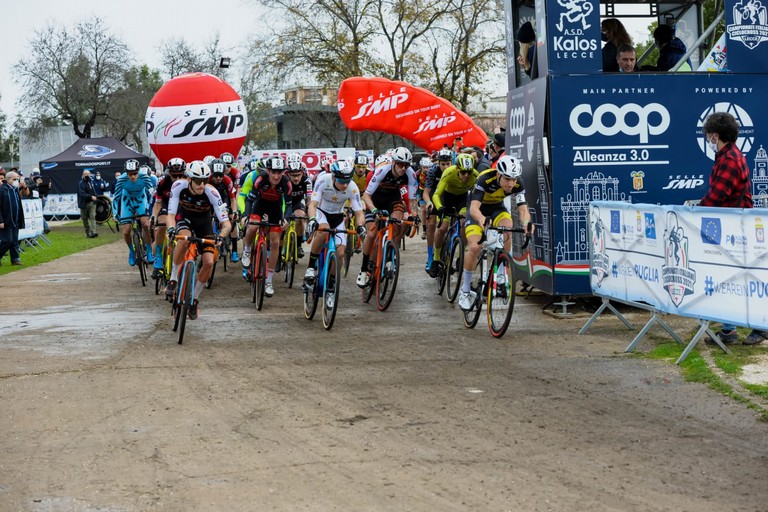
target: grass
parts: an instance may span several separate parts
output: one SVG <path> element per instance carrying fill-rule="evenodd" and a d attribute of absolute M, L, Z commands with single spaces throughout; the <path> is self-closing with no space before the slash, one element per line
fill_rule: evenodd
<path fill-rule="evenodd" d="M 5 257 L 0 268 L 0 276 L 28 267 L 45 263 L 72 254 L 113 242 L 122 238 L 119 233 L 113 233 L 105 226 L 98 228 L 99 238 L 87 238 L 81 221 L 68 222 L 70 223 L 51 226 L 51 231 L 46 236 L 51 242 L 51 247 L 42 242 L 42 248 L 37 249 L 28 246 L 22 241 L 21 246 L 24 251 L 21 255 L 22 266 L 11 266 L 9 256 Z"/>
<path fill-rule="evenodd" d="M 705 384 L 710 388 L 741 403 L 758 412 L 762 421 L 768 421 L 768 410 L 729 384 L 716 373 L 699 351 L 704 350 L 711 350 L 713 362 L 725 374 L 736 379 L 740 377 L 744 366 L 755 362 L 759 354 L 766 352 L 762 349 L 740 345 L 729 346 L 732 354 L 725 354 L 718 347 L 710 348 L 701 341 L 697 346 L 679 366 L 686 381 Z M 683 352 L 684 346 L 672 341 L 659 342 L 649 353 L 634 353 L 639 357 L 668 361 L 673 364 Z M 768 385 L 756 385 L 743 383 L 739 380 L 739 385 L 749 392 L 764 399 L 768 399 Z M 739 334 L 744 337 L 749 331 L 745 330 Z M 693 337 L 695 331 L 690 333 L 689 339 Z"/>

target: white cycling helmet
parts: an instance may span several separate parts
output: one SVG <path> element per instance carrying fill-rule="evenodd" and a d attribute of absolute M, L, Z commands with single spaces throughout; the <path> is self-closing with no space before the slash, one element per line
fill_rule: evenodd
<path fill-rule="evenodd" d="M 301 163 L 302 162 L 302 158 L 300 153 L 296 152 L 292 152 L 287 155 L 287 161 L 289 164 L 293 162 L 297 162 Z"/>
<path fill-rule="evenodd" d="M 190 162 L 187 166 L 187 170 L 185 171 L 185 175 L 190 178 L 205 179 L 209 179 L 211 174 L 210 168 L 208 166 L 204 161 L 197 160 Z"/>
<path fill-rule="evenodd" d="M 432 162 L 429 158 L 425 157 L 422 157 L 419 163 L 420 167 L 430 167 L 432 166 Z"/>
<path fill-rule="evenodd" d="M 404 163 L 411 164 L 412 160 L 412 154 L 407 148 L 403 147 L 399 147 L 394 150 L 392 154 L 392 158 L 393 162 L 399 162 Z"/>
<path fill-rule="evenodd" d="M 203 158 L 203 162 L 207 165 L 211 165 L 209 164 L 216 158 L 212 155 L 208 155 Z"/>
<path fill-rule="evenodd" d="M 514 179 L 519 179 L 522 173 L 522 165 L 519 159 L 508 155 L 504 155 L 498 160 L 496 168 L 498 174 L 507 178 Z"/>

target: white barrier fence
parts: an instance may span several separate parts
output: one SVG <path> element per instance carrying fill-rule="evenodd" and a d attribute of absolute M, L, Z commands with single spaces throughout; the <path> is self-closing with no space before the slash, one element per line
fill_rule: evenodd
<path fill-rule="evenodd" d="M 38 199 L 25 199 L 21 201 L 24 214 L 25 228 L 19 231 L 19 240 L 34 238 L 43 235 L 44 229 L 42 200 Z"/>
<path fill-rule="evenodd" d="M 707 334 L 728 353 L 726 348 L 708 327 L 709 322 L 723 322 L 759 329 L 768 329 L 768 239 L 765 226 L 768 222 L 768 208 L 744 209 L 681 206 L 665 206 L 598 201 L 590 203 L 589 220 L 591 289 L 594 294 L 603 298 L 603 305 L 583 327 L 581 333 L 607 308 L 619 316 L 627 325 L 631 325 L 610 304 L 611 300 L 634 305 L 652 311 L 653 317 L 626 350 L 633 350 L 653 323 L 658 323 L 680 341 L 659 315 L 672 314 L 698 319 L 701 327 L 681 356 L 678 363 L 684 359 L 703 335 Z"/>

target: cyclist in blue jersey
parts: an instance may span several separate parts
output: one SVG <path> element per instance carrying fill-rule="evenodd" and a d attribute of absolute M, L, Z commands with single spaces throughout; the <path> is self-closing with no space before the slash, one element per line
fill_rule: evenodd
<path fill-rule="evenodd" d="M 142 239 L 145 244 L 148 263 L 154 263 L 154 255 L 151 248 L 149 228 L 149 205 L 152 187 L 152 178 L 144 171 L 140 171 L 139 160 L 131 159 L 125 162 L 124 167 L 125 172 L 116 180 L 113 201 L 113 213 L 121 227 L 123 238 L 129 249 L 128 261 L 131 266 L 135 266 L 136 258 L 131 240 L 131 227 L 134 217 L 138 218 L 142 231 Z"/>

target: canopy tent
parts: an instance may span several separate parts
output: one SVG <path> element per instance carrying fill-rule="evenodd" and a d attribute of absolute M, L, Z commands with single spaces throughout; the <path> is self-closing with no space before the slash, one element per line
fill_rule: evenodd
<path fill-rule="evenodd" d="M 150 158 L 129 148 L 115 138 L 107 137 L 103 138 L 80 139 L 61 153 L 39 163 L 39 168 L 44 180 L 51 180 L 51 194 L 68 194 L 77 193 L 78 183 L 84 170 L 89 170 L 93 173 L 100 172 L 106 181 L 112 182 L 115 171 L 123 171 L 124 163 L 130 159 L 136 159 L 142 164 L 152 165 Z"/>

